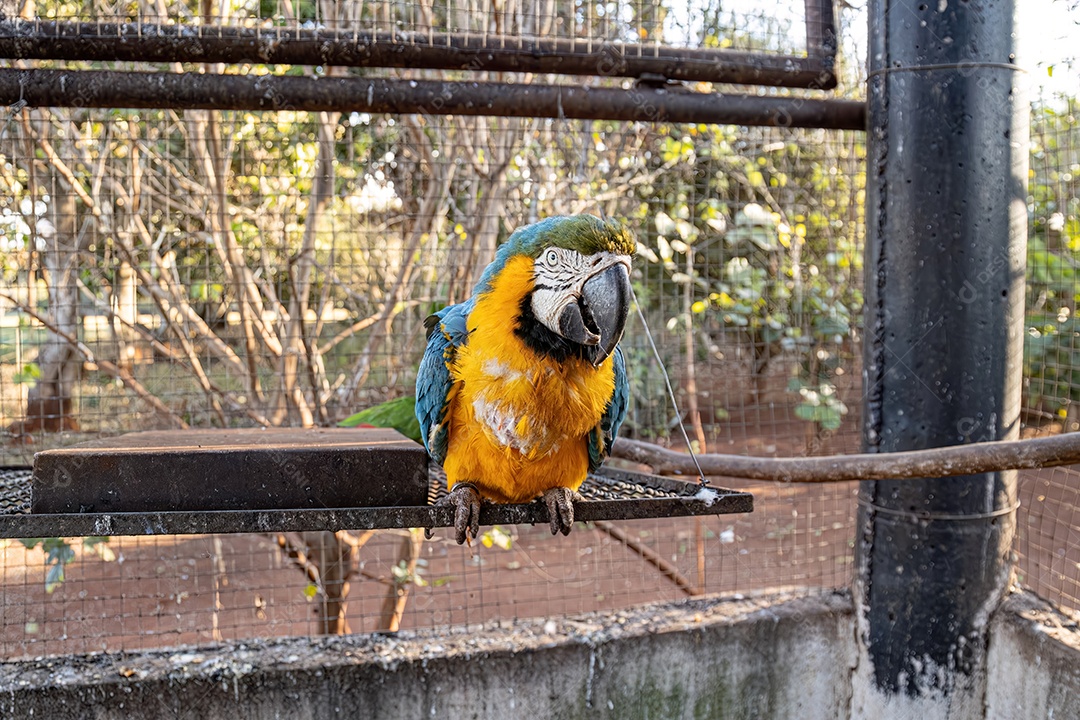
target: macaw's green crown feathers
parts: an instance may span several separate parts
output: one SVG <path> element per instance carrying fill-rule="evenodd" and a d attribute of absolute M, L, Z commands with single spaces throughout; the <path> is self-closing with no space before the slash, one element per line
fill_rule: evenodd
<path fill-rule="evenodd" d="M 537 258 L 545 248 L 553 247 L 574 250 L 586 256 L 601 252 L 632 256 L 636 253 L 637 244 L 632 234 L 621 222 L 614 220 L 603 220 L 591 214 L 550 217 L 536 223 L 516 229 L 498 250 L 495 259 L 488 267 L 476 287 L 476 293 L 482 292 L 489 288 L 492 280 L 505 265 L 509 257 L 524 255 Z"/>
<path fill-rule="evenodd" d="M 630 232 L 619 221 L 601 219 L 589 214 L 566 217 L 554 217 L 516 231 L 508 241 L 508 245 L 520 237 L 523 251 L 535 258 L 543 248 L 554 246 L 577 251 L 583 255 L 590 255 L 600 252 L 609 252 L 622 255 L 633 255 L 636 250 L 636 243 Z"/>

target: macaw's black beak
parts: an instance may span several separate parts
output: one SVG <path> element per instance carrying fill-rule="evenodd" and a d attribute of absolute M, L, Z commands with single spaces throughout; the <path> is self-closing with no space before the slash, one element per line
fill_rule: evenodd
<path fill-rule="evenodd" d="M 630 303 L 631 293 L 629 275 L 626 267 L 620 263 L 610 267 L 587 280 L 583 287 L 579 302 L 568 305 L 559 317 L 560 334 L 568 340 L 591 348 L 589 355 L 593 365 L 598 366 L 613 353 L 623 334 Z"/>

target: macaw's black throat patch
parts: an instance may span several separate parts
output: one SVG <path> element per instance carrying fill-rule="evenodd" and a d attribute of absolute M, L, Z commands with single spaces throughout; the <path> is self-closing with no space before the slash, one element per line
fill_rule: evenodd
<path fill-rule="evenodd" d="M 521 302 L 519 314 L 514 332 L 525 344 L 530 349 L 540 355 L 552 358 L 555 362 L 563 362 L 569 358 L 578 358 L 593 364 L 600 350 L 598 346 L 587 346 L 572 342 L 552 331 L 536 318 L 532 310 L 532 293 L 527 293 Z"/>

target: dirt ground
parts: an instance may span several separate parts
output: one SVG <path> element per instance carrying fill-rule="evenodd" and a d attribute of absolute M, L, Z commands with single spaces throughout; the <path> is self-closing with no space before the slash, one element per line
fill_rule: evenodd
<path fill-rule="evenodd" d="M 0 547 L 0 659 L 103 650 L 114 651 L 228 640 L 317 634 L 320 594 L 270 535 L 114 538 L 108 543 L 111 559 L 80 546 L 61 586 L 46 593 L 42 551 L 26 550 L 17 540 Z M 466 625 L 523 618 L 560 617 L 688 597 L 687 592 L 605 529 L 579 524 L 569 537 L 552 537 L 546 527 L 505 527 L 510 547 L 458 547 L 445 530 L 424 544 L 416 579 L 405 578 L 399 563 L 403 531 L 381 531 L 359 551 L 350 586 L 346 616 L 350 632 L 376 632 L 385 626 L 384 604 L 406 579 L 410 594 L 401 623 L 401 629 Z M 851 583 L 857 484 L 793 485 L 721 480 L 715 484 L 751 491 L 756 499 L 752 514 L 621 522 L 617 528 L 655 553 L 699 592 L 738 595 L 765 589 L 804 588 L 813 594 Z M 1018 579 L 1057 604 L 1080 609 L 1080 473 L 1066 468 L 1021 474 L 1018 540 Z M 854 417 L 831 437 L 807 438 L 804 424 L 762 409 L 735 419 L 730 428 L 768 425 L 785 442 L 730 433 L 708 448 L 720 452 L 737 448 L 752 454 L 784 456 L 804 453 L 809 441 L 820 455 L 858 450 L 858 433 Z"/>

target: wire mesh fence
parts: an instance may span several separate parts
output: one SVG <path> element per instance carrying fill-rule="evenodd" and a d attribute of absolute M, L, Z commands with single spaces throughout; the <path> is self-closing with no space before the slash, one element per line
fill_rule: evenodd
<path fill-rule="evenodd" d="M 496 247 L 515 228 L 549 215 L 589 212 L 624 219 L 639 241 L 633 285 L 676 389 L 681 415 L 670 405 L 642 329 L 632 318 L 623 342 L 633 392 L 623 435 L 668 443 L 683 420 L 699 450 L 773 456 L 851 453 L 860 448 L 864 136 L 855 132 L 652 122 L 279 111 L 37 109 L 14 107 L 0 117 L 0 308 L 0 424 L 6 429 L 1 464 L 27 467 L 34 451 L 134 430 L 334 423 L 359 409 L 411 392 L 428 312 L 466 298 Z M 728 480 L 725 485 L 755 492 L 755 512 L 744 516 L 581 525 L 565 539 L 528 526 L 490 528 L 475 549 L 460 548 L 441 533 L 429 542 L 409 531 L 6 541 L 0 549 L 0 657 L 148 647 L 240 638 L 434 627 L 613 608 L 706 592 L 744 593 L 790 586 L 824 593 L 851 582 L 855 485 L 799 486 Z M 375 33 L 476 34 L 505 43 L 538 37 L 806 55 L 803 7 L 780 2 L 729 12 L 717 5 L 510 3 L 498 11 L 481 3 L 243 3 L 230 6 L 90 3 L 39 4 L 35 20 L 197 23 L 203 35 L 218 27 L 333 28 Z M 1050 243 L 1029 253 L 1028 336 L 1054 340 L 1028 344 L 1025 409 L 1029 433 L 1073 431 L 1071 375 L 1074 230 L 1077 215 L 1075 122 L 1071 104 L 1050 117 L 1038 102 L 1033 113 L 1032 237 Z M 1079 531 L 1073 470 L 1021 474 L 1018 580 L 1066 608 L 1080 609 Z M 452 71 L 366 68 L 347 72 L 409 79 L 464 77 Z M 859 63 L 841 58 L 841 80 L 859 93 Z M 151 62 L 93 66 L 162 69 Z M 851 33 L 851 20 L 840 14 L 841 37 Z M 274 72 L 340 73 L 279 67 Z M 252 63 L 229 71 L 264 72 Z M 531 77 L 499 74 L 524 85 Z"/>
<path fill-rule="evenodd" d="M 1029 180 L 1029 227 L 1025 355 L 1025 434 L 1030 436 L 1077 431 L 1080 356 L 1074 315 L 1078 293 L 1076 259 L 1080 244 L 1080 125 L 1077 121 L 1077 96 L 1046 92 L 1034 100 L 1031 121 L 1031 172 Z M 1017 545 L 1019 582 L 1074 614 L 1080 610 L 1080 477 L 1074 467 L 1021 473 Z M 1062 65 L 1069 66 L 1072 62 L 1062 57 Z"/>
<path fill-rule="evenodd" d="M 160 0 L 134 3 L 87 0 L 76 2 L 9 2 L 3 7 L 5 15 L 44 26 L 53 21 L 78 21 L 86 23 L 149 23 L 202 25 L 199 35 L 212 38 L 218 29 L 240 26 L 266 31 L 264 37 L 275 37 L 277 29 L 343 28 L 352 33 L 383 33 L 395 42 L 421 41 L 425 35 L 446 41 L 449 34 L 464 34 L 497 39 L 503 44 L 532 39 L 555 40 L 579 40 L 585 45 L 613 41 L 656 47 L 661 45 L 748 50 L 777 53 L 806 53 L 807 29 L 820 32 L 823 21 L 818 12 L 809 17 L 803 4 L 776 0 L 738 4 L 730 9 L 726 3 L 667 4 L 646 0 L 625 3 L 542 0 L 495 3 L 473 0 L 347 2 L 320 0 L 262 0 L 258 2 L 200 2 Z"/>
<path fill-rule="evenodd" d="M 213 171 L 184 142 L 180 119 L 159 114 L 160 130 L 143 114 L 87 112 L 86 121 L 111 142 L 64 143 L 77 126 L 55 109 L 30 129 L 69 167 L 101 167 L 103 178 L 85 189 L 106 219 L 81 211 L 67 219 L 52 211 L 53 190 L 43 197 L 29 223 L 57 227 L 56 242 L 12 262 L 6 293 L 29 312 L 13 313 L 3 382 L 7 465 L 28 464 L 35 450 L 131 430 L 270 424 L 332 423 L 354 410 L 410 391 L 423 340 L 422 318 L 441 303 L 466 298 L 492 250 L 510 229 L 547 215 L 591 211 L 629 219 L 643 247 L 634 282 L 686 410 L 692 371 L 706 449 L 778 455 L 856 450 L 858 396 L 857 335 L 844 324 L 807 343 L 818 316 L 807 303 L 825 302 L 837 277 L 857 292 L 861 224 L 852 192 L 838 219 L 807 187 L 857 187 L 861 142 L 854 134 L 687 126 L 626 128 L 614 123 L 343 117 L 322 133 L 335 153 L 334 186 L 311 231 L 310 180 L 269 164 L 291 156 L 317 167 L 319 126 L 312 117 L 298 134 L 297 118 L 223 116 L 221 147 L 232 142 L 228 220 L 234 240 L 214 231 Z M 748 518 L 620 523 L 613 529 L 582 529 L 566 540 L 552 540 L 545 529 L 507 528 L 475 556 L 440 542 L 425 544 L 411 571 L 402 536 L 386 532 L 354 552 L 345 619 L 352 631 L 385 630 L 387 596 L 410 587 L 402 628 L 607 608 L 707 591 L 741 592 L 788 585 L 829 588 L 847 583 L 853 488 L 778 489 L 760 485 L 757 511 Z M 48 593 L 55 552 L 10 543 L 5 551 L 5 645 L 16 655 L 319 631 L 327 593 L 271 536 L 116 539 L 86 547 L 75 542 L 61 582 Z M 640 328 L 632 326 L 625 341 L 634 399 L 623 434 L 662 441 L 673 433 L 675 418 Z M 41 360 L 50 328 L 80 339 L 82 350 L 64 341 L 54 351 L 74 369 L 61 401 L 49 407 L 30 396 L 48 377 Z M 790 250 L 805 238 L 826 261 L 807 279 L 804 304 L 789 303 L 784 277 L 792 265 Z M 57 291 L 42 279 L 55 261 L 72 263 L 69 330 L 54 325 Z M 810 391 L 832 398 L 834 414 L 814 423 L 799 418 Z M 32 138 L 20 118 L 9 123 L 12 173 L 29 164 L 13 137 Z M 253 300 L 246 329 L 231 274 L 248 273 Z M 310 290 L 303 322 L 295 322 L 297 283 L 306 271 Z M 698 156 L 700 143 L 738 145 L 737 153 Z M 669 574 L 642 558 L 636 544 L 670 564 Z M 841 308 L 837 323 L 850 323 L 858 299 Z M 119 215 L 139 192 L 138 217 Z M 830 173 L 829 154 L 843 155 L 847 165 Z M 270 343 L 289 348 L 291 332 L 302 341 L 275 357 Z M 245 256 L 230 269 L 229 242 Z M 98 234 L 106 221 L 128 229 Z M 755 292 L 770 299 L 755 307 Z"/>
<path fill-rule="evenodd" d="M 826 590 L 848 583 L 851 561 L 836 551 L 850 541 L 852 487 L 842 486 L 815 493 L 760 484 L 756 511 L 750 515 L 693 520 L 646 520 L 578 526 L 568 537 L 553 539 L 545 526 L 487 527 L 476 550 L 460 547 L 446 534 L 424 542 L 420 531 L 379 531 L 369 538 L 361 534 L 311 534 L 307 537 L 252 535 L 112 538 L 108 543 L 75 544 L 63 580 L 50 591 L 44 579 L 48 571 L 41 552 L 11 541 L 2 549 L 5 580 L 0 596 L 4 619 L 0 636 L 5 658 L 72 652 L 133 649 L 261 637 L 436 628 L 533 617 L 570 616 L 591 610 L 616 610 L 647 602 L 683 599 L 699 593 L 751 594 L 758 591 L 793 587 Z M 343 580 L 313 579 L 307 568 L 320 553 L 330 553 L 344 565 Z M 641 557 L 651 552 L 663 568 Z"/>
<path fill-rule="evenodd" d="M 590 211 L 627 219 L 640 239 L 637 291 L 678 381 L 694 372 L 705 420 L 730 443 L 780 422 L 797 421 L 796 445 L 812 436 L 814 423 L 798 423 L 792 409 L 813 391 L 834 412 L 817 425 L 837 430 L 857 381 L 850 364 L 858 351 L 852 328 L 859 305 L 861 146 L 852 134 L 687 126 L 624 127 L 617 123 L 405 118 L 260 118 L 244 113 L 192 124 L 169 114 L 84 113 L 79 124 L 64 110 L 34 110 L 9 123 L 9 244 L 6 299 L 24 312 L 9 313 L 1 412 L 9 422 L 8 464 L 26 463 L 33 449 L 126 430 L 245 424 L 325 424 L 410 388 L 424 341 L 423 318 L 443 303 L 466 299 L 499 241 L 512 229 L 545 216 Z M 667 436 L 671 418 L 640 328 L 631 328 L 626 344 L 634 393 L 627 431 L 643 437 Z M 71 167 L 99 173 L 75 180 L 88 208 L 75 210 L 75 198 L 62 183 Z M 227 165 L 232 187 L 220 194 L 215 179 L 226 164 L 214 152 L 233 143 Z M 55 161 L 52 169 L 28 161 L 40 149 Z M 824 196 L 847 198 L 832 208 Z"/>

